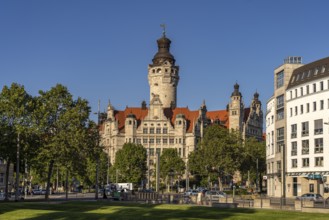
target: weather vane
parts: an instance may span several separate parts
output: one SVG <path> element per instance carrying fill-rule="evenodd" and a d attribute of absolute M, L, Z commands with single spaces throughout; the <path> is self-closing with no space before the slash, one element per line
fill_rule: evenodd
<path fill-rule="evenodd" d="M 163 37 L 165 37 L 166 29 L 165 31 L 166 25 L 164 24 L 160 24 L 160 27 L 164 28 L 163 29 Z"/>

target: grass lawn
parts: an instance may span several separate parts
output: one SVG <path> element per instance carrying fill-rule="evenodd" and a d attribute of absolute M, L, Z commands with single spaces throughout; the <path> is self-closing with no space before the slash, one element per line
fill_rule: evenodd
<path fill-rule="evenodd" d="M 163 204 L 151 205 L 132 203 L 101 201 L 79 201 L 70 201 L 72 202 L 52 203 L 22 202 L 16 203 L 12 202 L 8 203 L 0 203 L 0 220 L 25 219 L 37 220 L 44 219 L 50 220 L 57 219 L 65 220 L 76 219 L 92 220 L 101 219 L 157 219 L 241 219 L 263 220 L 280 219 L 303 219 L 307 220 L 324 219 L 329 219 L 328 214 L 308 213 L 274 210 L 250 209 L 223 209 L 207 207 L 184 205 L 177 205 Z"/>

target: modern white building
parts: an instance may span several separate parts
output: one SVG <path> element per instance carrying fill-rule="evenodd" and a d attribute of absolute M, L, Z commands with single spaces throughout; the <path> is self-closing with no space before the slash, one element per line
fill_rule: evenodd
<path fill-rule="evenodd" d="M 295 69 L 303 65 L 301 62 L 301 57 L 289 57 L 285 59 L 283 64 L 278 67 L 274 70 L 274 91 L 273 95 L 267 103 L 267 110 L 271 109 L 271 113 L 267 113 L 266 120 L 271 122 L 271 126 L 267 126 L 266 130 L 266 134 L 270 133 L 271 137 L 266 139 L 267 141 L 266 146 L 270 145 L 270 152 L 267 152 L 268 157 L 267 162 L 267 166 L 268 186 L 271 190 L 268 190 L 268 195 L 276 197 L 286 197 L 286 192 L 285 188 L 286 184 L 285 173 L 286 162 L 285 158 L 286 148 L 285 149 L 286 143 L 286 109 L 285 94 L 292 74 Z"/>
<path fill-rule="evenodd" d="M 324 194 L 324 188 L 328 187 L 327 176 L 329 176 L 329 125 L 326 124 L 329 122 L 329 57 L 328 57 L 303 66 L 295 70 L 291 78 L 286 92 L 287 112 L 287 165 L 287 196 L 298 196 L 305 193 L 311 192 Z"/>
<path fill-rule="evenodd" d="M 301 57 L 289 57 L 284 64 L 277 68 L 274 72 L 274 94 L 267 103 L 266 124 L 266 129 L 268 192 L 268 196 L 283 197 L 291 197 L 298 196 L 310 192 L 319 193 L 326 197 L 325 193 L 328 188 L 327 176 L 329 176 L 329 125 L 326 125 L 329 121 L 329 57 L 304 65 L 301 62 Z M 273 115 L 275 120 L 272 122 Z"/>
<path fill-rule="evenodd" d="M 275 162 L 275 150 L 274 145 L 275 147 L 274 136 L 275 126 L 274 122 L 275 112 L 275 101 L 274 97 L 272 97 L 268 100 L 266 108 L 266 114 L 265 118 L 266 122 L 266 149 L 267 171 L 267 187 L 268 195 L 273 196 L 275 196 L 275 191 L 276 187 L 279 187 L 276 185 L 282 185 L 280 184 L 279 183 L 278 178 L 275 178 L 274 173 L 277 173 L 276 169 L 277 169 Z"/>

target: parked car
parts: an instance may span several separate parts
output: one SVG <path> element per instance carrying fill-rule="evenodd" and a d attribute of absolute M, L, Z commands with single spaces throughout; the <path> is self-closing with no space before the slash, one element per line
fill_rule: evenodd
<path fill-rule="evenodd" d="M 198 191 L 196 190 L 190 190 L 192 189 L 188 190 L 185 192 L 186 197 L 187 196 L 194 196 L 198 194 Z"/>
<path fill-rule="evenodd" d="M 323 197 L 319 194 L 313 193 L 309 193 L 305 194 L 301 195 L 303 196 L 297 197 L 297 199 L 306 200 L 314 201 L 318 202 L 319 201 L 323 201 Z"/>
<path fill-rule="evenodd" d="M 4 200 L 5 198 L 5 193 L 4 192 L 0 192 L 0 201 Z"/>
<path fill-rule="evenodd" d="M 46 190 L 40 189 L 33 189 L 31 193 L 33 195 L 45 195 L 46 194 Z"/>
<path fill-rule="evenodd" d="M 214 201 L 218 201 L 220 197 L 221 198 L 225 198 L 226 197 L 226 193 L 219 191 L 206 191 L 205 193 L 205 197 L 210 200 Z"/>
<path fill-rule="evenodd" d="M 4 192 L 0 192 L 0 201 L 6 200 L 5 199 L 5 193 Z M 11 200 L 15 200 L 16 199 L 15 194 L 11 194 L 9 193 L 8 199 Z M 19 194 L 18 200 L 19 199 L 20 200 L 24 200 L 24 196 L 23 198 L 22 194 Z"/>

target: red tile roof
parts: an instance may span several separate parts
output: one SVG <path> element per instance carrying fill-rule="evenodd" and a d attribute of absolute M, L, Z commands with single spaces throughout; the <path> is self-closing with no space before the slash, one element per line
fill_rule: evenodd
<path fill-rule="evenodd" d="M 193 124 L 198 120 L 199 116 L 199 110 L 190 111 L 187 107 L 184 108 L 174 108 L 176 109 L 166 108 L 164 110 L 164 114 L 170 121 L 173 126 L 175 121 L 178 114 L 184 114 L 187 124 L 186 125 L 186 132 L 191 133 L 193 129 Z M 144 109 L 139 107 L 128 107 L 123 111 L 119 111 L 115 110 L 114 113 L 115 117 L 118 121 L 118 126 L 119 130 L 123 130 L 125 125 L 125 121 L 126 117 L 130 114 L 135 114 L 137 122 L 138 127 L 143 119 L 147 116 L 148 112 L 147 108 Z M 227 128 L 229 128 L 229 116 L 227 110 L 219 110 L 215 111 L 207 111 L 206 115 L 211 121 L 213 124 L 216 120 L 220 120 L 221 124 Z M 246 108 L 244 113 L 244 122 L 249 118 L 250 108 Z"/>
<path fill-rule="evenodd" d="M 193 129 L 193 125 L 196 120 L 197 120 L 199 116 L 199 112 L 198 110 L 194 111 L 190 111 L 187 107 L 183 108 L 177 108 L 173 109 L 169 108 L 164 109 L 164 113 L 167 118 L 171 120 L 172 125 L 174 125 L 175 120 L 178 114 L 182 114 L 185 116 L 186 122 L 186 131 L 187 133 L 191 133 Z"/>
<path fill-rule="evenodd" d="M 206 116 L 210 119 L 212 123 L 216 121 L 216 120 L 220 120 L 221 124 L 228 128 L 229 126 L 229 121 L 228 112 L 225 110 L 218 110 L 216 111 L 208 111 L 206 114 Z"/>
<path fill-rule="evenodd" d="M 119 111 L 115 110 L 114 113 L 115 117 L 118 121 L 118 129 L 121 130 L 123 129 L 125 125 L 125 121 L 126 117 L 130 114 L 134 114 L 136 117 L 137 122 L 137 126 L 139 126 L 142 120 L 146 117 L 148 113 L 148 109 L 146 107 L 145 109 L 136 107 L 137 108 L 132 107 L 128 107 L 123 111 Z"/>

